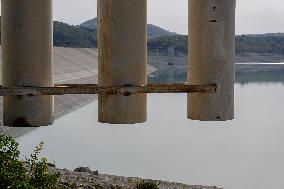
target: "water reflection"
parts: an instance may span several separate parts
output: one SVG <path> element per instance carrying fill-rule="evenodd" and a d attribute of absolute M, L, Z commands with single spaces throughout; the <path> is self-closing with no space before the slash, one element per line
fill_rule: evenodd
<path fill-rule="evenodd" d="M 274 82 L 284 83 L 284 66 L 283 64 L 279 65 L 275 65 L 271 64 L 267 65 L 263 64 L 264 65 L 257 64 L 251 65 L 247 65 L 239 64 L 241 65 L 236 65 L 236 80 L 235 82 L 240 84 L 243 85 L 251 83 L 270 83 L 268 82 L 276 83 Z M 168 66 L 168 67 L 161 70 L 159 70 L 151 74 L 148 78 L 148 82 L 153 83 L 160 83 L 164 82 L 168 83 L 179 82 L 186 82 L 187 80 L 187 73 L 186 68 L 182 69 L 176 69 L 170 66 Z"/>
<path fill-rule="evenodd" d="M 182 71 L 166 70 L 160 70 L 150 74 L 148 78 L 148 82 L 151 83 L 175 83 L 173 82 L 179 83 L 186 82 L 187 78 L 187 72 L 186 71 Z"/>
<path fill-rule="evenodd" d="M 226 122 L 205 122 L 191 121 L 186 118 L 186 94 L 165 94 L 149 95 L 148 110 L 148 122 L 143 124 L 120 126 L 113 126 L 97 123 L 97 101 L 56 121 L 52 127 L 44 127 L 33 131 L 23 136 L 18 139 L 24 152 L 29 154 L 33 146 L 42 140 L 46 142 L 45 155 L 49 157 L 49 161 L 55 161 L 59 167 L 72 169 L 79 166 L 88 166 L 103 173 L 130 176 L 135 176 L 181 182 L 189 184 L 217 185 L 224 188 L 237 189 L 250 189 L 254 188 L 261 189 L 282 189 L 284 184 L 284 150 L 283 146 L 284 140 L 283 136 L 284 130 L 283 124 L 284 90 L 281 72 L 272 72 L 272 74 L 262 73 L 237 74 L 236 93 L 236 120 Z M 158 71 L 149 77 L 150 82 L 162 82 L 171 81 L 182 82 L 186 81 L 186 72 L 174 72 L 170 74 L 165 71 Z M 258 82 L 268 82 L 264 85 Z"/>
<path fill-rule="evenodd" d="M 236 83 L 239 83 L 243 85 L 250 83 L 259 83 L 278 82 L 283 84 L 284 82 L 284 70 L 279 70 L 275 71 L 268 72 L 268 71 L 259 72 L 245 73 L 237 72 L 236 75 Z"/>

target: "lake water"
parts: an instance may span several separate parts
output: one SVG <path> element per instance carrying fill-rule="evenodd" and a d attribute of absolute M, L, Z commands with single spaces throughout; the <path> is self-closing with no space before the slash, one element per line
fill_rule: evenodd
<path fill-rule="evenodd" d="M 190 184 L 215 185 L 225 188 L 236 189 L 282 189 L 284 184 L 284 117 L 283 113 L 284 105 L 284 95 L 283 74 L 279 75 L 272 72 L 263 74 L 272 76 L 266 81 L 261 77 L 261 73 L 237 76 L 237 81 L 235 85 L 236 117 L 234 121 L 222 122 L 199 122 L 186 119 L 186 95 L 182 94 L 156 95 L 149 95 L 148 110 L 148 122 L 143 124 L 121 126 L 117 125 L 113 126 L 106 124 L 97 123 L 97 102 L 88 105 L 68 115 L 57 120 L 53 126 L 40 128 L 32 131 L 17 139 L 20 143 L 24 154 L 29 154 L 35 145 L 41 141 L 45 141 L 44 155 L 48 157 L 51 162 L 55 162 L 58 167 L 72 169 L 81 166 L 88 166 L 103 173 L 127 176 L 133 176 L 179 182 Z M 172 73 L 163 71 L 152 74 L 148 79 L 153 82 L 168 81 L 181 81 L 185 80 L 186 73 L 182 72 Z"/>

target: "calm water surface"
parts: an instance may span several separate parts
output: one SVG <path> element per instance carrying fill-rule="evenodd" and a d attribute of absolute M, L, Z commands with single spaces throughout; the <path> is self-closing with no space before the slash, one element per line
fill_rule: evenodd
<path fill-rule="evenodd" d="M 275 74 L 271 73 L 274 80 L 266 82 L 261 79 L 257 80 L 252 74 L 253 82 L 237 76 L 236 91 L 236 120 L 227 122 L 201 122 L 186 120 L 186 95 L 149 95 L 148 110 L 148 123 L 142 124 L 121 126 L 117 125 L 113 126 L 106 124 L 97 123 L 97 102 L 88 105 L 56 121 L 53 126 L 34 130 L 17 139 L 20 143 L 24 154 L 30 154 L 35 144 L 45 140 L 45 154 L 51 162 L 55 161 L 58 167 L 63 168 L 73 169 L 79 166 L 88 166 L 103 173 L 128 176 L 134 176 L 180 182 L 190 184 L 215 185 L 226 188 L 235 189 L 282 189 L 284 184 L 284 118 L 283 114 L 284 102 L 284 86 L 281 79 L 276 79 Z M 185 73 L 173 73 L 159 72 L 149 77 L 150 81 L 172 80 L 181 81 L 185 80 Z"/>

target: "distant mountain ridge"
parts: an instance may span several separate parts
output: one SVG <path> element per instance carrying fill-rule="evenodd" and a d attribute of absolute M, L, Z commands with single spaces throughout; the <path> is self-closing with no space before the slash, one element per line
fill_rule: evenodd
<path fill-rule="evenodd" d="M 236 41 L 236 56 L 237 62 L 272 62 L 270 63 L 277 62 L 284 62 L 284 33 L 269 33 L 265 34 L 258 34 L 238 35 L 235 37 Z M 148 39 L 148 50 L 155 49 L 167 49 L 167 47 L 174 47 L 177 52 L 184 54 L 188 53 L 188 35 L 176 35 L 174 36 L 163 36 L 155 38 Z"/>
<path fill-rule="evenodd" d="M 284 33 L 268 33 L 264 34 L 254 34 L 236 35 L 236 53 L 268 53 L 283 54 L 284 56 Z M 186 35 L 176 35 L 172 36 L 164 36 L 158 37 L 151 39 L 148 40 L 148 47 L 151 48 L 166 48 L 170 46 L 177 48 L 187 48 L 185 49 L 187 52 L 188 42 L 188 36 Z"/>
<path fill-rule="evenodd" d="M 269 33 L 265 34 L 258 34 L 236 35 L 236 53 L 237 57 L 240 61 L 238 62 L 248 62 L 252 61 L 259 62 L 284 62 L 284 33 Z M 73 26 L 62 22 L 54 21 L 54 28 L 53 39 L 54 46 L 61 47 L 84 48 L 97 48 L 97 33 L 96 18 L 94 18 L 85 22 L 78 26 Z M 152 25 L 148 25 L 148 49 L 167 49 L 167 47 L 175 47 L 176 51 L 183 54 L 187 54 L 188 50 L 188 39 L 187 35 L 181 35 L 173 33 L 156 26 Z M 0 29 L 1 27 L 1 19 L 0 21 Z"/>
<path fill-rule="evenodd" d="M 160 27 L 150 24 L 148 24 L 147 27 L 147 34 L 148 38 L 153 38 L 168 35 L 177 35 L 177 33 L 171 32 Z M 79 25 L 79 27 L 85 27 L 89 29 L 96 30 L 97 30 L 97 18 L 93 18 L 93 19 L 88 20 Z"/>
<path fill-rule="evenodd" d="M 90 29 L 97 30 L 97 18 L 93 18 L 93 19 L 88 20 L 84 22 L 81 24 L 80 25 L 81 27 L 85 27 Z"/>
<path fill-rule="evenodd" d="M 72 26 L 62 22 L 54 21 L 53 34 L 53 42 L 54 46 L 61 47 L 85 48 L 93 48 L 97 47 L 97 31 L 84 27 L 80 27 Z"/>

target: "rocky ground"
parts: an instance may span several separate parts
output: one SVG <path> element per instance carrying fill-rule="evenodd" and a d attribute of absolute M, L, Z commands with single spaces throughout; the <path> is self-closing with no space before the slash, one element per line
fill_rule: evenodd
<path fill-rule="evenodd" d="M 137 184 L 144 179 L 139 178 L 129 177 L 116 176 L 103 174 L 98 173 L 98 171 L 93 171 L 88 168 L 83 167 L 75 169 L 74 171 L 71 171 L 64 169 L 63 170 L 55 168 L 54 166 L 51 166 L 50 169 L 51 172 L 57 172 L 59 171 L 62 175 L 61 179 L 60 184 L 63 188 L 70 189 L 68 188 L 77 189 L 135 189 Z M 193 186 L 177 183 L 168 182 L 164 181 L 157 181 L 153 181 L 159 183 L 159 189 L 221 189 L 215 186 Z M 147 181 L 152 181 L 150 180 L 144 180 Z"/>

